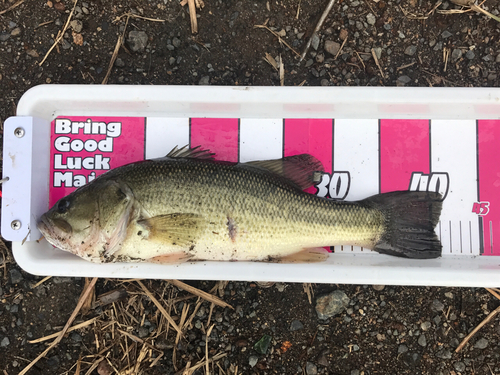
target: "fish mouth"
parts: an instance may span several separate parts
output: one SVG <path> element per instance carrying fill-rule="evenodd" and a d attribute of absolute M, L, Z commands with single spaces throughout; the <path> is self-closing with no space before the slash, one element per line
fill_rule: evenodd
<path fill-rule="evenodd" d="M 65 250 L 64 244 L 67 240 L 72 230 L 71 226 L 66 222 L 60 219 L 52 220 L 45 214 L 41 216 L 41 217 L 37 224 L 37 227 L 47 241 L 54 246 L 60 249 Z"/>

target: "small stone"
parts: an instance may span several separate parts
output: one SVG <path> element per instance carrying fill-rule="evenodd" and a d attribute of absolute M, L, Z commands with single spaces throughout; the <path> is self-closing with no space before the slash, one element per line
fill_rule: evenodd
<path fill-rule="evenodd" d="M 15 304 L 11 306 L 10 311 L 12 313 L 17 313 L 19 309 L 19 306 L 16 304 Z"/>
<path fill-rule="evenodd" d="M 408 352 L 404 354 L 402 358 L 404 363 L 408 366 L 411 367 L 415 367 L 419 364 L 421 357 L 422 356 L 418 353 L 414 352 Z"/>
<path fill-rule="evenodd" d="M 169 44 L 167 44 L 166 47 L 169 51 L 173 51 L 175 48 L 173 45 Z"/>
<path fill-rule="evenodd" d="M 354 370 L 352 370 L 350 375 L 360 375 L 360 371 L 356 369 Z"/>
<path fill-rule="evenodd" d="M 398 350 L 398 354 L 400 354 L 408 352 L 408 347 L 406 345 L 402 344 L 403 345 L 399 345 Z"/>
<path fill-rule="evenodd" d="M 10 35 L 10 33 L 0 33 L 0 42 L 3 42 L 9 39 Z"/>
<path fill-rule="evenodd" d="M 497 78 L 497 74 L 495 73 L 489 73 L 487 79 L 490 81 L 495 81 Z"/>
<path fill-rule="evenodd" d="M 319 46 L 320 40 L 319 35 L 318 37 L 317 33 L 314 33 L 312 37 L 312 40 L 311 45 L 314 50 L 317 50 Z"/>
<path fill-rule="evenodd" d="M 462 373 L 465 371 L 466 367 L 464 363 L 460 361 L 458 361 L 453 364 L 455 370 Z"/>
<path fill-rule="evenodd" d="M 256 365 L 258 361 L 258 357 L 254 355 L 253 355 L 249 357 L 249 364 L 252 368 Z"/>
<path fill-rule="evenodd" d="M 13 284 L 17 284 L 23 280 L 23 277 L 21 273 L 16 269 L 14 268 L 9 271 L 10 273 L 10 277 L 12 285 Z"/>
<path fill-rule="evenodd" d="M 37 51 L 33 49 L 30 49 L 26 51 L 28 55 L 34 58 L 40 57 L 39 56 L 39 55 Z"/>
<path fill-rule="evenodd" d="M 70 334 L 70 338 L 75 342 L 81 342 L 82 340 L 82 339 L 81 335 L 75 332 L 74 332 Z"/>
<path fill-rule="evenodd" d="M 392 25 L 388 23 L 384 24 L 383 26 L 385 30 L 390 31 L 392 29 Z"/>
<path fill-rule="evenodd" d="M 134 52 L 140 52 L 144 50 L 146 46 L 148 41 L 148 37 L 146 33 L 143 31 L 141 31 L 134 30 L 129 32 L 128 40 L 127 41 L 130 49 Z"/>
<path fill-rule="evenodd" d="M 489 344 L 488 340 L 484 338 L 480 338 L 475 344 L 474 347 L 478 349 L 485 349 L 488 345 Z"/>
<path fill-rule="evenodd" d="M 451 351 L 448 349 L 441 349 L 436 353 L 436 357 L 437 357 L 441 359 L 451 359 L 452 355 Z"/>
<path fill-rule="evenodd" d="M 317 63 L 323 63 L 324 61 L 324 54 L 322 53 L 318 53 L 315 59 Z"/>
<path fill-rule="evenodd" d="M 463 53 L 461 49 L 460 49 L 457 48 L 452 51 L 452 60 L 455 61 L 461 58 Z"/>
<path fill-rule="evenodd" d="M 80 33 L 81 32 L 83 28 L 83 24 L 81 20 L 72 20 L 70 23 L 70 25 L 72 28 L 76 33 Z"/>
<path fill-rule="evenodd" d="M 181 43 L 180 39 L 179 39 L 176 37 L 175 36 L 172 40 L 172 42 L 173 46 L 177 48 L 180 47 Z"/>
<path fill-rule="evenodd" d="M 334 56 L 336 56 L 341 46 L 339 43 L 329 40 L 328 39 L 325 43 L 324 48 L 326 52 Z"/>
<path fill-rule="evenodd" d="M 210 77 L 208 76 L 204 76 L 200 79 L 199 84 L 200 85 L 209 85 L 210 79 Z"/>
<path fill-rule="evenodd" d="M 493 61 L 493 57 L 489 54 L 485 56 L 482 59 L 486 62 L 488 62 Z"/>
<path fill-rule="evenodd" d="M 441 35 L 443 39 L 450 38 L 448 37 L 452 36 L 452 33 L 448 32 L 450 31 L 444 30 L 446 31 L 443 31 Z"/>
<path fill-rule="evenodd" d="M 10 343 L 10 341 L 8 337 L 4 337 L 0 343 L 0 347 L 5 347 L 9 345 Z"/>
<path fill-rule="evenodd" d="M 124 67 L 125 65 L 125 61 L 124 63 L 123 59 L 119 58 L 117 58 L 115 62 L 115 66 L 120 67 Z"/>
<path fill-rule="evenodd" d="M 138 335 L 140 338 L 144 338 L 148 336 L 149 336 L 149 329 L 145 327 L 140 327 L 138 330 Z"/>
<path fill-rule="evenodd" d="M 306 365 L 306 371 L 307 375 L 317 375 L 318 373 L 317 366 L 314 364 L 310 362 L 307 362 Z"/>
<path fill-rule="evenodd" d="M 426 347 L 427 345 L 426 336 L 423 334 L 419 336 L 418 340 L 418 344 L 423 347 Z"/>
<path fill-rule="evenodd" d="M 439 312 L 443 311 L 444 307 L 445 307 L 444 304 L 440 301 L 436 299 L 432 301 L 431 309 L 434 311 Z"/>
<path fill-rule="evenodd" d="M 16 27 L 17 25 L 15 22 L 11 21 L 9 21 L 8 24 L 10 29 L 12 29 Z"/>
<path fill-rule="evenodd" d="M 420 326 L 423 331 L 426 331 L 431 328 L 432 324 L 431 322 L 427 321 L 422 323 L 421 324 Z"/>
<path fill-rule="evenodd" d="M 344 292 L 340 290 L 337 290 L 329 294 L 316 299 L 316 310 L 319 319 L 327 319 L 342 312 L 349 304 L 350 300 Z"/>
<path fill-rule="evenodd" d="M 404 52 L 407 55 L 412 56 L 416 53 L 417 47 L 413 45 L 411 45 L 407 47 Z"/>
<path fill-rule="evenodd" d="M 48 366 L 54 370 L 58 368 L 59 368 L 60 362 L 60 360 L 58 356 L 53 356 L 49 358 L 48 358 L 46 362 Z"/>
<path fill-rule="evenodd" d="M 379 59 L 380 61 L 382 53 L 382 48 L 380 47 L 376 47 L 373 49 L 378 60 Z M 378 287 L 382 287 L 383 288 L 379 290 L 383 290 L 383 289 L 385 286 L 378 285 L 380 286 L 376 286 Z M 376 288 L 375 290 L 377 290 Z"/>
<path fill-rule="evenodd" d="M 322 87 L 323 86 L 329 86 L 330 84 L 329 80 L 327 79 L 322 79 L 320 83 Z"/>
<path fill-rule="evenodd" d="M 385 286 L 383 285 L 373 285 L 372 288 L 377 291 L 381 291 L 384 290 Z M 380 59 L 380 57 L 378 56 L 376 57 Z"/>
<path fill-rule="evenodd" d="M 404 86 L 408 83 L 411 82 L 411 78 L 405 75 L 401 76 L 397 79 L 396 84 L 398 86 Z"/>
<path fill-rule="evenodd" d="M 311 67 L 309 66 L 313 65 L 314 62 L 313 59 L 310 59 L 306 62 L 305 67 Z"/>
<path fill-rule="evenodd" d="M 11 32 L 11 36 L 15 37 L 20 35 L 21 33 L 21 29 L 18 27 L 14 28 Z"/>
<path fill-rule="evenodd" d="M 290 331 L 295 331 L 300 330 L 304 328 L 303 323 L 298 320 L 293 320 L 290 326 Z"/>
<path fill-rule="evenodd" d="M 370 25 L 374 25 L 376 22 L 376 17 L 371 13 L 370 13 L 366 16 L 367 22 Z"/>
<path fill-rule="evenodd" d="M 169 59 L 169 63 L 170 65 L 174 65 L 176 61 L 177 60 L 173 57 L 170 57 Z"/>
<path fill-rule="evenodd" d="M 443 43 L 442 42 L 438 42 L 438 44 L 437 42 L 433 49 L 435 51 L 441 50 L 443 46 Z"/>
<path fill-rule="evenodd" d="M 339 38 L 343 41 L 348 37 L 348 31 L 345 29 L 341 29 L 339 34 Z"/>
<path fill-rule="evenodd" d="M 71 44 L 65 39 L 63 38 L 61 42 L 62 46 L 63 49 L 66 50 L 71 48 Z"/>
<path fill-rule="evenodd" d="M 499 53 L 496 57 L 495 61 L 496 63 L 500 63 L 500 55 Z"/>

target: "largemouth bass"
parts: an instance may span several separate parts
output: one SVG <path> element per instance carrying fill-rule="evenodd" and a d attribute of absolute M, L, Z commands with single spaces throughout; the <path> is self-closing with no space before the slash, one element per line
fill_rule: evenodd
<path fill-rule="evenodd" d="M 39 220 L 38 228 L 52 245 L 93 262 L 149 262 L 172 263 L 196 260 L 311 262 L 324 260 L 328 255 L 322 246 L 345 245 L 357 245 L 387 254 L 411 258 L 433 258 L 441 256 L 441 244 L 434 231 L 441 212 L 440 195 L 436 193 L 400 191 L 376 195 L 360 201 L 352 202 L 329 200 L 302 191 L 312 185 L 324 166 L 315 158 L 307 153 L 276 160 L 235 163 L 214 161 L 209 150 L 184 148 L 172 150 L 166 157 L 129 164 L 109 171 L 60 200 Z"/>

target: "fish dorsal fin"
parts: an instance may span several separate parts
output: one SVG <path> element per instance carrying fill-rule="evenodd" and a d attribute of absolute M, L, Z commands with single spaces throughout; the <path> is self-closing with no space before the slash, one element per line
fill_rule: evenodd
<path fill-rule="evenodd" d="M 281 176 L 297 185 L 301 189 L 309 188 L 319 181 L 315 172 L 323 172 L 324 168 L 321 162 L 313 156 L 308 154 L 301 154 L 299 155 L 291 156 L 280 159 L 247 162 L 244 164 L 267 170 Z"/>
<path fill-rule="evenodd" d="M 202 149 L 200 145 L 193 148 L 191 148 L 187 145 L 179 149 L 176 145 L 165 157 L 176 158 L 187 158 L 207 160 L 212 160 L 215 154 L 210 151 L 206 149 Z"/>

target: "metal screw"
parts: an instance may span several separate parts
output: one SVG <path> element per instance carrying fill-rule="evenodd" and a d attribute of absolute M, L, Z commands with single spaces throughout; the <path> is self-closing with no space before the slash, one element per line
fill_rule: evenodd
<path fill-rule="evenodd" d="M 14 132 L 15 136 L 19 138 L 22 138 L 25 134 L 25 130 L 21 127 L 19 127 L 14 130 Z"/>
<path fill-rule="evenodd" d="M 11 222 L 11 228 L 14 230 L 19 230 L 21 227 L 21 222 L 19 220 L 15 220 Z"/>

